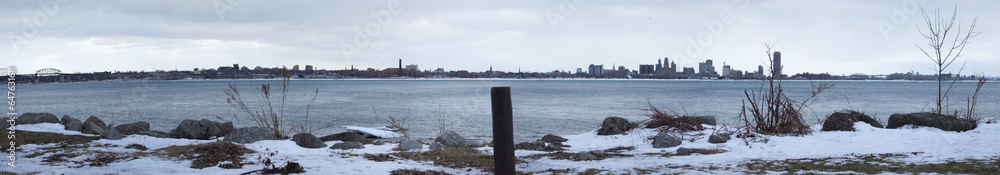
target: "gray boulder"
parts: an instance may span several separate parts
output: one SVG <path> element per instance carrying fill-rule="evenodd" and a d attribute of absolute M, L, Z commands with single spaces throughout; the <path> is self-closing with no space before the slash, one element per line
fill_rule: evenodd
<path fill-rule="evenodd" d="M 119 140 L 123 138 L 124 136 L 115 129 L 107 129 L 101 134 L 102 138 L 104 138 L 110 140 Z M 114 126 L 112 125 L 111 125 L 112 127 Z"/>
<path fill-rule="evenodd" d="M 335 141 L 337 140 L 345 142 L 360 142 L 366 144 L 373 144 L 373 141 L 365 137 L 361 134 L 356 132 L 343 132 L 341 133 L 333 134 L 321 137 L 319 139 L 323 141 Z"/>
<path fill-rule="evenodd" d="M 160 138 L 169 138 L 169 133 L 161 131 L 150 130 L 148 131 L 140 131 L 135 134 L 143 135 Z"/>
<path fill-rule="evenodd" d="M 64 129 L 70 131 L 81 131 L 83 127 L 83 123 L 81 120 L 73 118 L 67 115 L 64 115 L 61 120 L 60 124 L 64 125 Z"/>
<path fill-rule="evenodd" d="M 210 136 L 209 130 L 210 131 L 211 124 L 206 125 L 201 122 L 197 120 L 185 119 L 174 129 L 169 133 L 170 137 L 174 138 L 195 139 L 208 139 Z"/>
<path fill-rule="evenodd" d="M 598 158 L 594 155 L 590 153 L 585 151 L 581 151 L 577 156 L 579 160 L 593 160 Z"/>
<path fill-rule="evenodd" d="M 844 111 L 842 112 L 836 112 L 827 117 L 824 121 L 821 131 L 855 131 L 854 124 L 856 122 L 862 121 L 874 127 L 879 128 L 883 128 L 883 126 L 876 120 L 871 117 L 859 112 L 853 111 Z"/>
<path fill-rule="evenodd" d="M 236 129 L 233 123 L 231 122 L 220 123 L 213 121 L 209 121 L 219 129 L 211 135 L 219 137 L 224 136 L 233 131 Z"/>
<path fill-rule="evenodd" d="M 325 143 L 311 134 L 307 133 L 301 133 L 294 135 L 292 139 L 299 146 L 305 148 L 322 148 L 327 146 Z"/>
<path fill-rule="evenodd" d="M 116 126 L 114 130 L 124 135 L 132 135 L 137 134 L 142 131 L 149 131 L 150 125 L 148 122 L 141 121 L 139 122 L 138 122 Z"/>
<path fill-rule="evenodd" d="M 893 129 L 901 127 L 905 125 L 925 126 L 937 128 L 946 131 L 954 131 L 961 132 L 975 129 L 978 124 L 976 121 L 966 120 L 961 119 L 951 116 L 926 112 L 920 112 L 922 113 L 900 114 L 894 114 L 889 117 L 886 128 Z"/>
<path fill-rule="evenodd" d="M 468 146 L 475 145 L 468 140 L 457 133 L 449 130 L 445 132 L 441 135 L 436 138 L 435 141 L 439 142 L 446 146 Z"/>
<path fill-rule="evenodd" d="M 420 143 L 411 139 L 404 139 L 402 140 L 401 140 L 397 148 L 401 150 L 407 151 L 412 150 L 418 150 L 423 148 L 423 145 Z"/>
<path fill-rule="evenodd" d="M 211 121 L 212 120 L 203 119 L 197 122 L 204 126 L 208 129 L 206 131 L 209 136 L 210 137 L 222 132 L 222 130 L 219 126 L 221 125 L 217 122 Z"/>
<path fill-rule="evenodd" d="M 681 141 L 674 137 L 664 132 L 660 133 L 654 137 L 652 144 L 654 148 L 668 148 L 678 146 L 681 144 Z"/>
<path fill-rule="evenodd" d="M 716 123 L 717 121 L 715 116 L 698 116 L 696 117 L 702 121 L 702 124 L 713 125 L 713 126 L 717 124 Z"/>
<path fill-rule="evenodd" d="M 444 147 L 444 145 L 439 142 L 435 142 L 431 144 L 430 147 L 431 150 L 442 150 Z"/>
<path fill-rule="evenodd" d="M 217 122 L 211 121 L 206 119 L 198 120 L 185 119 L 173 130 L 169 133 L 171 137 L 175 138 L 196 139 L 201 139 L 203 140 L 208 139 L 213 136 L 219 136 L 224 135 L 229 133 L 228 128 L 224 128 L 225 126 Z"/>
<path fill-rule="evenodd" d="M 251 143 L 262 140 L 275 140 L 279 139 L 275 136 L 273 131 L 259 126 L 252 127 L 248 127 L 242 128 L 237 129 L 232 132 L 228 133 L 223 140 L 232 142 L 237 143 Z"/>
<path fill-rule="evenodd" d="M 550 134 L 547 134 L 540 139 L 540 141 L 551 143 L 559 143 L 563 142 L 568 141 L 568 140 L 562 137 Z"/>
<path fill-rule="evenodd" d="M 519 143 L 514 146 L 516 148 L 514 149 L 525 150 L 530 150 L 545 151 L 546 149 L 546 143 L 542 141 L 537 141 L 533 142 L 525 142 Z"/>
<path fill-rule="evenodd" d="M 9 117 L 2 117 L 1 119 L 0 117 L 1 122 L 0 120 L 0 128 L 4 129 L 5 130 L 9 130 L 10 126 L 11 126 L 8 121 L 8 120 L 12 119 Z"/>
<path fill-rule="evenodd" d="M 598 131 L 598 135 L 613 135 L 622 134 L 634 128 L 635 128 L 635 124 L 631 123 L 626 119 L 618 117 L 606 117 L 602 123 L 602 127 Z"/>
<path fill-rule="evenodd" d="M 709 137 L 709 143 L 724 143 L 728 142 L 729 139 L 730 141 L 730 135 L 718 134 L 714 134 Z"/>
<path fill-rule="evenodd" d="M 107 125 L 101 120 L 95 116 L 91 116 L 83 122 L 83 126 L 81 132 L 85 134 L 93 134 L 97 135 L 101 134 L 107 129 Z"/>
<path fill-rule="evenodd" d="M 27 124 L 48 123 L 60 123 L 59 118 L 52 114 L 48 113 L 25 113 L 21 115 L 16 119 L 17 124 Z"/>
<path fill-rule="evenodd" d="M 362 143 L 360 142 L 344 142 L 342 143 L 337 143 L 331 146 L 330 149 L 340 149 L 344 150 L 349 149 L 363 149 L 364 147 Z"/>

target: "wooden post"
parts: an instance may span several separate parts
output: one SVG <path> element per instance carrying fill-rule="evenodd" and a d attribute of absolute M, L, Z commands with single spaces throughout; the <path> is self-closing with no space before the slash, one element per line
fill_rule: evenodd
<path fill-rule="evenodd" d="M 510 92 L 510 87 L 491 87 L 491 94 L 492 110 L 494 149 L 494 173 L 500 175 L 513 175 L 515 172 L 515 163 L 514 148 L 513 133 L 512 110 L 512 106 Z"/>

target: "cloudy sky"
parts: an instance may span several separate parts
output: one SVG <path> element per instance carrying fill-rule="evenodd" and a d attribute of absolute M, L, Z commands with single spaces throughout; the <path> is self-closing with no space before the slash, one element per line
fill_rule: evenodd
<path fill-rule="evenodd" d="M 641 64 L 654 64 L 659 58 L 668 57 L 680 67 L 697 67 L 697 63 L 711 58 L 720 70 L 723 61 L 736 69 L 753 70 L 767 59 L 761 42 L 778 41 L 775 49 L 782 52 L 786 73 L 810 72 L 883 74 L 914 71 L 930 73 L 933 64 L 913 44 L 925 44 L 915 25 L 924 23 L 918 5 L 931 10 L 940 8 L 944 16 L 949 16 L 956 4 L 963 31 L 977 16 L 980 35 L 972 40 L 959 61 L 968 63 L 963 74 L 978 72 L 1000 76 L 1000 58 L 996 51 L 1000 43 L 1000 20 L 994 19 L 1000 1 L 978 0 L 948 1 L 818 1 L 596 1 L 545 0 L 505 1 L 253 1 L 211 0 L 201 1 L 6 1 L 0 2 L 0 33 L 8 39 L 0 43 L 0 59 L 4 65 L 16 65 L 22 74 L 49 67 L 69 72 L 128 70 L 189 70 L 195 68 L 211 68 L 238 63 L 244 66 L 276 67 L 308 64 L 324 69 L 396 67 L 397 59 L 403 59 L 404 64 L 418 64 L 421 69 L 436 69 L 482 71 L 490 68 L 508 71 L 544 71 L 585 69 L 589 64 L 622 65 L 634 70 Z M 960 62 L 950 70 L 957 72 Z"/>

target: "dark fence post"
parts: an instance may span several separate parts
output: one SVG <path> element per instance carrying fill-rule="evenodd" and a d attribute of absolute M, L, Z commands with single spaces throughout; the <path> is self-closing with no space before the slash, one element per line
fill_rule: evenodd
<path fill-rule="evenodd" d="M 512 110 L 512 106 L 510 92 L 510 87 L 491 87 L 491 94 L 492 110 L 494 149 L 494 173 L 500 175 L 513 175 L 515 172 L 515 163 L 513 133 Z"/>

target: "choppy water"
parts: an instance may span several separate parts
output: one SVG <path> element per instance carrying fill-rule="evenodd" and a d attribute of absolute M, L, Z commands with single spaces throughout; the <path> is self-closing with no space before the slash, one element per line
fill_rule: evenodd
<path fill-rule="evenodd" d="M 643 119 L 648 102 L 662 109 L 670 109 L 682 114 L 718 116 L 721 122 L 731 122 L 740 112 L 744 89 L 758 88 L 761 81 L 689 80 L 463 80 L 296 80 L 291 82 L 285 114 L 289 124 L 304 123 L 306 105 L 318 87 L 320 93 L 310 109 L 310 123 L 317 126 L 330 121 L 338 126 L 349 125 L 373 127 L 385 126 L 386 115 L 409 116 L 406 122 L 415 138 L 430 138 L 436 136 L 442 115 L 449 129 L 457 131 L 467 137 L 486 140 L 491 136 L 490 86 L 511 86 L 514 115 L 515 140 L 519 142 L 537 139 L 546 134 L 578 134 L 598 128 L 603 117 L 618 116 L 633 120 Z M 277 91 L 281 81 L 269 80 L 221 80 L 213 81 L 90 82 L 51 84 L 20 84 L 17 91 L 19 112 L 49 112 L 58 116 L 69 115 L 82 120 L 91 115 L 97 116 L 109 123 L 151 122 L 153 130 L 170 131 L 183 119 L 220 118 L 236 122 L 237 127 L 253 125 L 250 121 L 233 118 L 233 114 L 244 116 L 226 103 L 224 90 L 230 82 L 239 86 L 248 99 L 253 93 L 252 88 L 259 87 L 261 83 L 271 83 Z M 810 124 L 836 110 L 852 108 L 874 114 L 884 122 L 890 114 L 928 111 L 935 96 L 936 82 L 894 81 L 828 81 L 836 86 L 819 95 L 807 114 Z M 980 93 L 979 112 L 984 117 L 1000 117 L 1000 83 L 990 81 Z M 964 107 L 966 98 L 974 89 L 975 82 L 958 82 L 952 92 L 953 110 Z M 786 81 L 784 85 L 787 94 L 794 99 L 802 99 L 809 94 L 810 81 Z M 344 131 L 340 127 L 320 131 L 319 136 Z M 373 108 L 381 117 L 377 121 Z"/>

